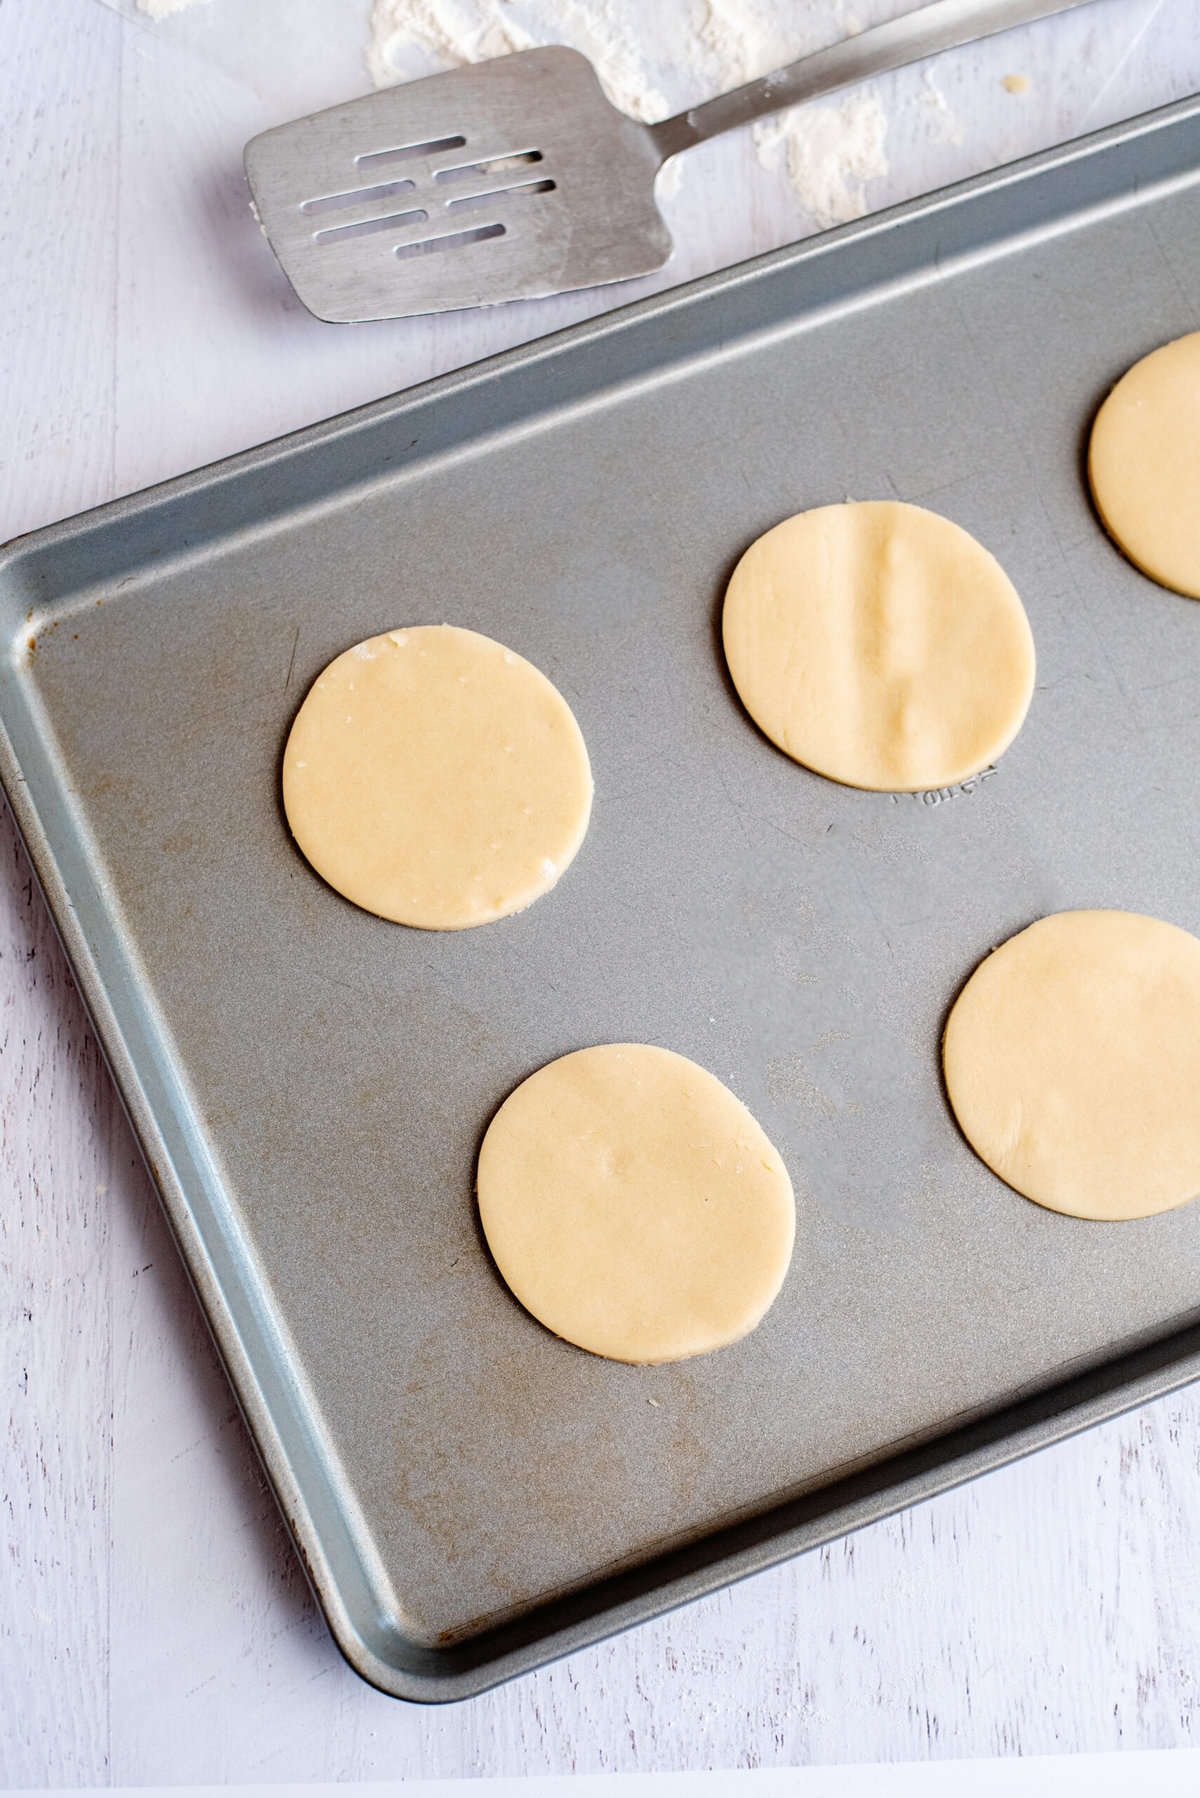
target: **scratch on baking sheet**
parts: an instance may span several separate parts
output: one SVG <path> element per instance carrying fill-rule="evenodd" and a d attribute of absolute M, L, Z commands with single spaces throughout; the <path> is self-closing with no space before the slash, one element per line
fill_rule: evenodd
<path fill-rule="evenodd" d="M 348 992 L 357 997 L 366 997 L 371 996 L 367 991 L 351 982 L 319 969 L 310 970 L 313 977 L 335 987 Z"/>
<path fill-rule="evenodd" d="M 1170 277 L 1175 290 L 1187 309 L 1189 315 L 1195 323 L 1200 323 L 1200 316 L 1176 269 L 1170 260 L 1159 236 L 1152 215 L 1148 212 L 1145 219 L 1146 228 L 1158 251 L 1162 265 Z"/>
<path fill-rule="evenodd" d="M 881 918 L 875 909 L 865 882 L 856 871 L 853 877 L 872 920 L 891 958 L 895 962 L 897 958 L 890 936 Z"/>
<path fill-rule="evenodd" d="M 378 1019 L 375 1014 L 379 992 L 331 974 L 321 969 L 309 966 L 306 970 L 310 978 L 327 986 L 334 987 L 361 1001 L 369 1001 L 365 1014 L 365 1021 L 368 1028 L 372 1030 L 377 1040 L 383 1041 L 383 1033 Z"/>
<path fill-rule="evenodd" d="M 763 818 L 761 821 L 778 834 L 793 843 L 805 848 L 810 847 L 810 839 L 804 837 L 797 833 L 788 830 L 773 819 Z"/>
<path fill-rule="evenodd" d="M 1145 735 L 1145 727 L 1135 708 L 1133 697 L 1127 688 L 1121 676 L 1117 662 L 1100 635 L 1098 625 L 1092 621 L 1090 628 L 1093 639 L 1109 672 L 1125 707 L 1126 721 L 1137 735 Z"/>
<path fill-rule="evenodd" d="M 723 772 L 719 772 L 720 784 L 738 821 L 741 830 L 749 847 L 754 850 L 759 846 L 750 831 L 748 820 L 749 814 L 732 792 Z"/>
<path fill-rule="evenodd" d="M 297 625 L 294 638 L 283 690 L 286 692 L 290 684 L 294 668 L 300 632 L 300 627 Z"/>

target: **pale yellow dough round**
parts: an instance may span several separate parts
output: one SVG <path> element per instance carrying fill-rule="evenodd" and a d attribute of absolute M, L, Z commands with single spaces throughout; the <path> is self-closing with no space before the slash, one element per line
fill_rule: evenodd
<path fill-rule="evenodd" d="M 1084 1219 L 1136 1219 L 1174 1208 L 1200 1194 L 1200 940 L 1176 926 L 1139 914 L 1088 909 L 1049 915 L 1004 943 L 975 969 L 950 1013 L 942 1046 L 949 1101 L 972 1148 L 1009 1186 L 1047 1208 Z"/>
<path fill-rule="evenodd" d="M 552 683 L 532 664 L 484 635 L 451 625 L 396 629 L 357 644 L 330 663 L 312 686 L 292 726 L 283 761 L 283 800 L 289 824 L 302 853 L 329 884 L 355 904 L 396 922 L 427 929 L 455 930 L 480 925 L 519 911 L 550 889 L 577 853 L 588 826 L 593 784 L 586 747 L 572 711 Z"/>
<path fill-rule="evenodd" d="M 494 1116 L 480 1149 L 477 1186 L 481 1222 L 498 1270 L 520 1303 L 553 1333 L 597 1355 L 628 1363 L 661 1363 L 707 1353 L 742 1338 L 759 1323 L 778 1293 L 790 1261 L 795 1231 L 792 1186 L 781 1158 L 746 1107 L 715 1076 L 677 1053 L 641 1044 L 613 1044 L 584 1049 L 549 1063 L 518 1086 Z"/>
<path fill-rule="evenodd" d="M 1153 580 L 1188 597 L 1200 598 L 1200 331 L 1167 344 L 1138 361 L 1117 383 L 1098 411 L 1091 433 L 1088 466 L 1093 499 L 1104 526 L 1126 556 Z"/>
<path fill-rule="evenodd" d="M 888 501 L 831 505 L 798 514 L 765 533 L 742 556 L 727 587 L 723 617 L 724 648 L 732 678 L 747 711 L 768 737 L 796 761 L 842 784 L 881 791 L 913 791 L 953 784 L 991 764 L 1017 735 L 1032 696 L 1035 668 L 1034 640 L 1019 596 L 996 559 L 961 527 L 921 507 Z"/>

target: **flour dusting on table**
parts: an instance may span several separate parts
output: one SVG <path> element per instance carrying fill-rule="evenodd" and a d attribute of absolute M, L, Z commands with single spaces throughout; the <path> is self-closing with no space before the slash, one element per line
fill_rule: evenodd
<path fill-rule="evenodd" d="M 858 23 L 839 6 L 795 8 L 770 0 L 665 0 L 651 11 L 628 0 L 373 0 L 365 61 L 374 83 L 382 87 L 429 72 L 548 43 L 567 43 L 590 58 L 612 103 L 638 119 L 657 120 L 779 67 L 855 29 Z M 803 208 L 822 227 L 860 216 L 867 209 L 866 184 L 889 170 L 885 150 L 887 119 L 878 97 L 869 90 L 838 102 L 797 108 L 752 126 L 752 139 L 760 162 L 783 171 Z M 685 172 L 686 157 L 667 171 Z"/>
<path fill-rule="evenodd" d="M 920 103 L 929 121 L 933 140 L 940 143 L 957 144 L 963 142 L 963 131 L 957 116 L 950 107 L 932 71 L 927 69 L 924 73 Z"/>
<path fill-rule="evenodd" d="M 826 227 L 861 216 L 867 211 L 866 184 L 873 178 L 888 173 L 885 145 L 887 119 L 879 100 L 872 94 L 808 109 L 802 117 L 785 114 L 754 127 L 759 158 L 768 164 L 781 154 L 788 179 L 804 206 L 818 225 Z"/>

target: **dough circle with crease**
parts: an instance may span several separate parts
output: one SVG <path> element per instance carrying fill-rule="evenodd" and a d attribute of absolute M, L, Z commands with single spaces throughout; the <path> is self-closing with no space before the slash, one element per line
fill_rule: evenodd
<path fill-rule="evenodd" d="M 881 791 L 915 791 L 952 785 L 993 763 L 1021 728 L 1033 692 L 1035 659 L 1032 635 L 1019 595 L 996 559 L 960 526 L 919 506 L 883 500 L 825 506 L 791 517 L 762 535 L 742 556 L 728 584 L 723 611 L 723 647 L 734 684 L 748 713 L 768 737 L 797 762 L 843 784 Z"/>

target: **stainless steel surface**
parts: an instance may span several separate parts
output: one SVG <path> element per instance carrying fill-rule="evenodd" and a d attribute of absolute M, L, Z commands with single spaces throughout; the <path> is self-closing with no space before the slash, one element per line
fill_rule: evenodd
<path fill-rule="evenodd" d="M 809 101 L 935 55 L 1088 3 L 1084 0 L 929 0 L 929 3 L 853 35 L 649 128 L 665 159 L 716 136 L 786 108 Z"/>
<path fill-rule="evenodd" d="M 396 317 L 544 295 L 628 278 L 660 267 L 670 257 L 671 241 L 652 194 L 662 157 L 646 128 L 610 105 L 589 61 L 573 49 L 552 47 L 525 51 L 384 90 L 263 133 L 246 145 L 245 164 L 256 212 L 273 250 L 301 300 L 316 316 L 334 322 Z"/>
<path fill-rule="evenodd" d="M 995 1180 L 957 1135 L 940 1086 L 937 1039 L 954 992 L 987 949 L 1041 913 L 1068 905 L 1130 906 L 1199 930 L 1200 608 L 1144 580 L 1109 543 L 1088 506 L 1081 454 L 1093 409 L 1123 368 L 1200 317 L 1200 100 L 630 308 L 17 542 L 0 557 L 0 772 L 242 1403 L 337 1640 L 364 1676 L 408 1698 L 456 1698 L 973 1474 L 1200 1373 L 1200 1206 L 1112 1229 L 1039 1211 Z M 472 1199 L 473 1156 L 495 1106 L 536 1065 L 582 1043 L 635 1038 L 664 1043 L 710 1067 L 750 1105 L 786 1158 L 799 1197 L 797 1255 L 779 1301 L 751 1338 L 710 1358 L 649 1370 L 601 1362 L 548 1336 L 508 1298 L 481 1248 Z M 277 801 L 280 748 L 307 683 L 344 645 L 393 624 L 449 619 L 492 633 L 535 661 L 568 696 L 588 740 L 597 784 L 590 835 L 560 887 L 521 916 L 465 934 L 410 933 L 353 909 L 316 879 L 292 848 Z M 915 499 L 957 519 L 999 556 L 1023 596 L 1039 647 L 1039 684 L 1025 728 L 995 773 L 945 793 L 889 798 L 811 777 L 756 734 L 724 678 L 715 623 L 724 579 L 748 541 L 784 514 L 847 494 Z"/>
<path fill-rule="evenodd" d="M 655 125 L 641 125 L 608 103 L 587 58 L 562 46 L 534 49 L 404 84 L 267 131 L 245 146 L 246 172 L 262 229 L 300 299 L 317 316 L 331 322 L 364 321 L 531 298 L 647 274 L 669 260 L 672 240 L 654 202 L 654 182 L 662 163 L 699 142 L 779 110 L 938 53 L 1077 6 L 1090 0 L 936 0 Z"/>

